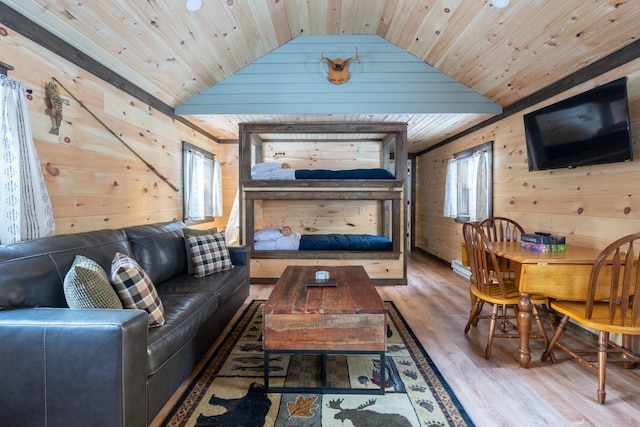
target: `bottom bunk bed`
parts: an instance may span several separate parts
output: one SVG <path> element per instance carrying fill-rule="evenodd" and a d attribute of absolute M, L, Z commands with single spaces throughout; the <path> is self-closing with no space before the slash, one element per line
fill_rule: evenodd
<path fill-rule="evenodd" d="M 368 234 L 344 234 L 340 233 L 320 234 L 301 234 L 294 231 L 285 236 L 276 234 L 274 228 L 274 233 L 275 239 L 262 238 L 261 235 L 268 235 L 263 230 L 256 232 L 254 236 L 254 240 L 253 249 L 258 251 L 265 250 L 320 251 L 393 251 L 393 242 L 389 239 L 383 236 Z"/>
<path fill-rule="evenodd" d="M 251 258 L 252 284 L 274 284 L 288 265 L 316 265 L 320 271 L 323 267 L 347 265 L 362 265 L 375 285 L 406 285 L 406 267 L 402 251 L 394 250 L 392 241 L 386 237 L 368 234 L 342 234 L 338 233 L 322 234 L 302 234 L 292 231 L 283 236 L 279 229 L 271 228 L 255 232 Z"/>
<path fill-rule="evenodd" d="M 251 283 L 275 283 L 288 265 L 326 266 L 362 265 L 375 285 L 406 285 L 406 259 L 402 232 L 402 187 L 394 187 L 392 190 L 378 188 L 335 191 L 337 189 L 315 188 L 314 191 L 288 191 L 289 189 L 279 189 L 279 191 L 265 191 L 263 188 L 244 188 L 245 215 L 243 241 L 251 246 Z M 322 230 L 334 227 L 338 221 L 330 219 L 333 216 L 341 217 L 340 223 L 350 216 L 342 210 L 352 212 L 362 206 L 367 215 L 356 216 L 361 218 L 360 223 L 352 220 L 342 225 L 353 230 L 353 233 L 331 232 L 322 234 Z M 275 222 L 295 223 L 301 233 L 288 227 L 254 230 L 254 222 L 258 216 L 262 226 Z M 264 218 L 269 218 L 267 224 L 262 224 Z M 306 222 L 305 215 L 314 220 Z M 280 232 L 286 228 L 286 236 Z"/>

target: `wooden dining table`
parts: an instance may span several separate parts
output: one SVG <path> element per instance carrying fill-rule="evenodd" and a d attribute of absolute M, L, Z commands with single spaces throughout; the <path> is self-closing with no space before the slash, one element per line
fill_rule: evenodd
<path fill-rule="evenodd" d="M 520 340 L 518 355 L 520 366 L 524 368 L 528 368 L 531 358 L 529 339 L 532 323 L 532 308 L 530 300 L 530 294 L 541 294 L 550 298 L 579 301 L 585 301 L 592 265 L 602 250 L 597 249 L 566 245 L 565 252 L 540 252 L 521 247 L 521 241 L 492 242 L 496 256 L 508 261 L 509 269 L 515 272 L 515 278 L 520 294 L 518 318 L 518 325 Z"/>

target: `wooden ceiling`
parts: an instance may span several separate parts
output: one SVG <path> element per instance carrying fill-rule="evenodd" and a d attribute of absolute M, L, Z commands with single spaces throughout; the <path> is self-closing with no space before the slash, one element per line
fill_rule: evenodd
<path fill-rule="evenodd" d="M 63 0 L 0 0 L 5 4 L 99 62 L 159 100 L 174 108 L 226 78 L 299 35 L 332 34 L 377 34 L 458 81 L 504 107 L 510 106 L 634 42 L 640 31 L 640 8 L 635 0 L 561 0 L 513 0 L 505 9 L 497 9 L 487 0 L 205 0 L 198 12 L 187 12 L 184 0 L 107 0 L 93 1 Z M 315 122 L 402 121 L 408 123 L 408 145 L 410 154 L 421 151 L 491 117 L 477 114 L 375 115 L 324 114 L 320 115 L 271 115 L 271 122 Z M 221 140 L 238 139 L 238 123 L 264 122 L 264 115 L 206 115 L 185 117 Z"/>

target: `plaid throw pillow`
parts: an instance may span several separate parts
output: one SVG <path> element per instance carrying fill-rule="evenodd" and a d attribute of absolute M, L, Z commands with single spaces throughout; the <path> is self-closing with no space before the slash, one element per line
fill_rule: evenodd
<path fill-rule="evenodd" d="M 192 258 L 187 240 L 188 236 L 209 235 L 217 232 L 217 227 L 212 227 L 214 228 L 204 230 L 188 228 L 183 228 L 183 233 L 185 241 L 187 264 L 188 275 L 194 275 L 195 271 L 193 264 Z"/>
<path fill-rule="evenodd" d="M 81 255 L 77 255 L 74 260 L 72 266 L 65 276 L 63 286 L 66 300 L 69 307 L 73 309 L 92 308 L 115 309 L 122 309 L 123 306 L 106 273 L 100 265 L 94 261 Z"/>
<path fill-rule="evenodd" d="M 165 322 L 163 305 L 151 280 L 135 260 L 125 255 L 117 252 L 112 262 L 111 277 L 116 291 L 121 301 L 124 308 L 139 309 L 147 311 L 149 315 L 149 327 L 162 326 Z"/>
<path fill-rule="evenodd" d="M 195 236 L 187 236 L 187 243 L 192 259 L 194 267 L 194 275 L 197 277 L 203 277 L 216 272 L 223 271 L 233 268 L 229 251 L 223 233 L 214 233 L 214 234 Z"/>

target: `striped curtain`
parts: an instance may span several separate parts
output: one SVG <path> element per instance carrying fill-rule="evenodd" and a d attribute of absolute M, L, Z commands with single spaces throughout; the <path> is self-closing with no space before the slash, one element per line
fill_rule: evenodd
<path fill-rule="evenodd" d="M 43 177 L 40 161 L 33 141 L 30 122 L 22 83 L 0 74 L 0 239 L 0 244 L 5 244 L 54 235 L 55 229 L 50 198 Z"/>

